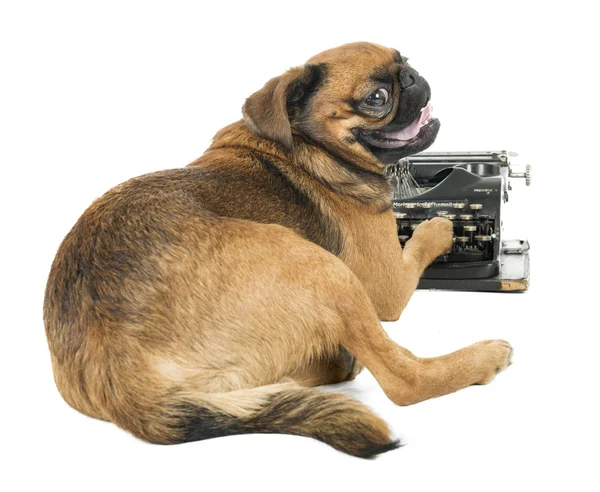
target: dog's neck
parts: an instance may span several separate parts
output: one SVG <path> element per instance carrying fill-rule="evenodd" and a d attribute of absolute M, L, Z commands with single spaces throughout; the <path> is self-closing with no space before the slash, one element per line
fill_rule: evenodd
<path fill-rule="evenodd" d="M 338 195 L 347 196 L 366 204 L 371 205 L 382 211 L 389 209 L 391 205 L 391 188 L 389 183 L 382 172 L 366 169 L 336 156 L 320 146 L 308 141 L 302 137 L 295 137 L 294 142 L 294 149 L 292 160 L 296 165 L 324 186 Z"/>
<path fill-rule="evenodd" d="M 294 148 L 292 153 L 288 151 L 274 142 L 259 137 L 250 132 L 242 120 L 224 128 L 216 134 L 210 147 L 207 152 L 213 149 L 232 148 L 246 148 L 253 153 L 260 152 L 271 158 L 291 179 L 295 173 L 297 179 L 314 179 L 323 187 L 339 196 L 359 201 L 363 204 L 371 206 L 380 211 L 391 209 L 391 187 L 381 170 L 366 169 L 355 164 L 335 156 L 319 145 L 302 136 L 294 136 Z"/>

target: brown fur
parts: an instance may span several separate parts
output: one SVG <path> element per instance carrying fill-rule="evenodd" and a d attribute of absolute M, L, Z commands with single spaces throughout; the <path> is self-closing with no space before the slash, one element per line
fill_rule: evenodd
<path fill-rule="evenodd" d="M 405 405 L 458 390 L 468 385 L 486 383 L 509 364 L 512 349 L 505 341 L 484 341 L 443 357 L 422 360 L 388 339 L 379 321 L 398 319 L 428 264 L 451 246 L 452 229 L 448 220 L 434 219 L 419 226 L 403 251 L 399 244 L 383 164 L 353 137 L 352 128 L 381 128 L 394 114 L 380 120 L 357 114 L 348 102 L 370 90 L 372 69 L 398 65 L 398 52 L 374 45 L 358 43 L 327 51 L 266 84 L 244 104 L 244 119 L 221 130 L 206 153 L 188 167 L 144 175 L 115 187 L 91 205 L 64 240 L 53 263 L 46 291 L 44 317 L 57 387 L 67 402 L 86 415 L 110 421 L 152 443 L 175 443 L 246 432 L 279 432 L 310 436 L 356 456 L 369 457 L 397 446 L 384 422 L 364 406 L 346 396 L 324 393 L 312 387 L 352 379 L 364 364 L 395 403 Z"/>

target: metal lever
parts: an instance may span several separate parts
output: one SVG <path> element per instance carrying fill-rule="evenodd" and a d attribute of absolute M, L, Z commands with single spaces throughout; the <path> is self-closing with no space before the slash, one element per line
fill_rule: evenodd
<path fill-rule="evenodd" d="M 514 178 L 525 178 L 526 186 L 530 186 L 531 182 L 531 165 L 526 165 L 525 171 L 526 172 L 522 173 L 513 172 L 511 168 L 511 170 L 509 170 L 509 177 Z"/>

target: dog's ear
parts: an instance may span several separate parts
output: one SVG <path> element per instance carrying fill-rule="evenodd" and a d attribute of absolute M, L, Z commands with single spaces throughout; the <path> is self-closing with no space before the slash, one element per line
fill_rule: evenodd
<path fill-rule="evenodd" d="M 297 114 L 310 95 L 316 91 L 322 82 L 325 74 L 325 65 L 307 65 L 290 69 L 282 75 L 269 80 L 264 87 L 249 97 L 242 108 L 243 117 L 246 125 L 256 135 L 276 142 L 290 151 L 294 150 L 290 118 Z"/>

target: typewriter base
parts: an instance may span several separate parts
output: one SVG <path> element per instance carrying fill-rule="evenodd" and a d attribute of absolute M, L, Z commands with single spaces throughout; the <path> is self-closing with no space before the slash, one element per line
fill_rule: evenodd
<path fill-rule="evenodd" d="M 433 289 L 467 291 L 502 292 L 522 292 L 528 290 L 529 284 L 529 246 L 526 240 L 505 241 L 499 255 L 500 271 L 497 276 L 485 278 L 457 279 L 441 279 L 421 278 L 418 289 Z M 513 247 L 516 243 L 519 247 Z"/>

